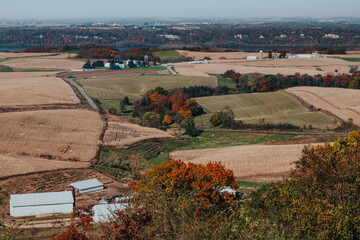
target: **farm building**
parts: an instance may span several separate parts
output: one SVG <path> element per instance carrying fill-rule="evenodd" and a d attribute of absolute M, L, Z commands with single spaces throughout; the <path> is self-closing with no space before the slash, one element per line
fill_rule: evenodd
<path fill-rule="evenodd" d="M 14 217 L 20 217 L 37 215 L 42 214 L 67 213 L 73 212 L 74 200 L 72 192 L 68 191 L 63 192 L 36 193 L 10 195 L 10 215 Z"/>
<path fill-rule="evenodd" d="M 322 55 L 318 53 L 313 53 L 311 54 L 291 54 L 287 57 L 290 59 L 297 58 L 309 58 L 322 57 Z"/>
<path fill-rule="evenodd" d="M 256 60 L 258 58 L 255 56 L 247 56 L 247 58 L 245 59 L 250 60 Z"/>
<path fill-rule="evenodd" d="M 113 203 L 111 204 L 103 204 L 95 205 L 92 209 L 94 213 L 93 219 L 95 223 L 101 222 L 105 222 L 113 218 L 115 210 L 116 211 L 125 210 L 128 205 L 127 203 Z"/>
<path fill-rule="evenodd" d="M 188 63 L 190 64 L 207 64 L 210 62 L 206 59 L 202 61 L 194 61 Z"/>
<path fill-rule="evenodd" d="M 74 190 L 77 191 L 81 194 L 91 192 L 100 190 L 104 189 L 104 185 L 101 183 L 95 178 L 93 179 L 92 179 L 71 183 L 70 186 L 72 186 L 76 189 Z"/>
<path fill-rule="evenodd" d="M 125 68 L 125 64 L 115 63 L 114 64 L 115 66 L 121 68 L 121 69 Z M 105 63 L 104 67 L 109 68 L 111 67 L 111 64 L 109 63 Z"/>

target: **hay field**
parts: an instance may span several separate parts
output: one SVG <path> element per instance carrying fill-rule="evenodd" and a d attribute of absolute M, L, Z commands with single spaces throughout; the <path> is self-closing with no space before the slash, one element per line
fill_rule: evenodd
<path fill-rule="evenodd" d="M 170 156 L 175 159 L 179 159 L 185 161 L 190 161 L 199 164 L 199 163 L 204 164 L 216 161 L 220 161 L 224 164 L 226 168 L 234 171 L 234 175 L 239 179 L 255 181 L 267 181 L 280 180 L 282 175 L 289 173 L 294 166 L 294 162 L 300 157 L 304 146 L 303 144 L 295 144 L 293 145 L 258 145 L 238 146 L 222 148 L 208 149 L 199 150 L 179 151 L 171 153 Z"/>
<path fill-rule="evenodd" d="M 241 120 L 247 123 L 257 123 L 264 118 L 265 122 L 277 124 L 280 123 L 289 123 L 298 126 L 308 125 L 310 124 L 316 128 L 321 128 L 332 127 L 335 123 L 335 119 L 321 112 L 309 112 L 307 108 L 290 95 L 280 92 L 276 92 L 272 93 L 264 93 L 242 94 L 236 95 L 216 96 L 196 98 L 196 101 L 207 109 L 208 111 L 213 112 L 224 110 L 228 105 L 234 112 L 236 120 Z"/>
<path fill-rule="evenodd" d="M 35 157 L 44 157 L 49 159 L 66 160 L 75 160 L 89 162 L 94 158 L 96 154 L 98 141 L 103 128 L 103 123 L 98 113 L 92 111 L 75 109 L 76 110 L 56 110 L 36 111 L 0 113 L 0 154 L 10 154 L 27 155 Z"/>
<path fill-rule="evenodd" d="M 125 147 L 140 141 L 148 140 L 153 139 L 164 139 L 171 138 L 172 135 L 160 130 L 153 128 L 144 127 L 134 124 L 128 123 L 112 122 L 108 122 L 108 126 L 105 132 L 103 140 L 104 145 L 110 146 Z"/>
<path fill-rule="evenodd" d="M 1 168 L 0 169 L 0 178 L 10 176 L 43 171 L 49 171 L 61 169 L 76 168 L 84 168 L 89 166 L 89 163 L 82 162 L 62 161 L 56 160 L 52 160 L 28 156 L 20 155 L 1 154 L 0 157 Z"/>
<path fill-rule="evenodd" d="M 250 61 L 246 60 L 246 56 L 258 56 L 258 53 L 235 52 L 236 53 L 211 53 L 179 51 L 183 56 L 191 56 L 198 60 L 210 55 L 211 59 L 209 64 L 195 64 L 191 65 L 188 63 L 175 63 L 175 69 L 180 75 L 189 76 L 204 76 L 210 74 L 222 74 L 227 70 L 232 69 L 241 73 L 253 73 L 255 72 L 263 74 L 276 74 L 280 73 L 286 75 L 294 74 L 296 73 L 313 75 L 320 74 L 324 75 L 329 74 L 335 74 L 335 69 L 340 73 L 349 73 L 350 66 L 359 65 L 355 63 L 349 62 L 336 58 L 320 58 L 302 59 L 298 58 L 292 59 L 276 59 L 272 60 L 268 59 Z M 318 72 L 317 68 L 323 70 Z M 220 58 L 225 57 L 225 60 Z"/>
<path fill-rule="evenodd" d="M 54 70 L 65 70 L 82 68 L 86 60 L 79 59 L 68 58 L 69 54 L 60 54 L 62 55 L 52 56 L 37 57 L 27 58 L 18 58 L 3 62 L 2 61 L 2 65 L 8 66 L 17 69 L 23 69 Z"/>
<path fill-rule="evenodd" d="M 314 87 L 294 87 L 284 90 L 287 92 L 294 94 L 305 101 L 305 102 L 314 106 L 330 112 L 345 121 L 352 117 L 354 124 L 360 126 L 360 90 L 352 89 L 336 88 Z"/>
<path fill-rule="evenodd" d="M 214 76 L 210 78 L 206 77 L 192 77 L 178 76 L 156 75 L 140 75 L 136 76 L 127 76 L 109 77 L 89 79 L 78 79 L 78 81 L 85 89 L 90 96 L 99 99 L 120 99 L 127 96 L 131 99 L 137 99 L 144 93 L 149 90 L 158 87 L 162 87 L 165 89 L 171 89 L 179 87 L 186 87 L 198 85 L 204 85 L 216 87 L 217 85 L 217 80 Z"/>
<path fill-rule="evenodd" d="M 21 73 L 3 74 L 0 73 L 0 106 L 21 106 L 45 104 L 54 104 L 58 103 L 73 104 L 81 103 L 70 86 L 60 79 L 55 77 L 44 77 L 44 73 L 28 74 Z"/>

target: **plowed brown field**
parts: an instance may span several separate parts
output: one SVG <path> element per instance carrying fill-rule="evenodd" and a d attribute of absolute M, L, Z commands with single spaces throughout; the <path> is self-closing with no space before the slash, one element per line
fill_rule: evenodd
<path fill-rule="evenodd" d="M 36 157 L 44 157 L 49 159 L 74 160 L 89 162 L 95 157 L 99 138 L 103 128 L 103 123 L 98 113 L 87 110 L 48 110 L 46 111 L 34 111 L 7 113 L 0 113 L 0 154 L 20 154 Z"/>
<path fill-rule="evenodd" d="M 153 128 L 143 127 L 135 124 L 127 123 L 112 122 L 108 122 L 108 127 L 105 133 L 104 138 L 104 145 L 108 145 L 121 147 L 125 147 L 135 143 L 141 141 L 152 139 L 162 139 L 171 138 L 172 135 L 160 130 Z"/>
<path fill-rule="evenodd" d="M 28 58 L 19 58 L 7 61 L 2 62 L 1 64 L 7 66 L 17 69 L 38 69 L 59 70 L 65 70 L 82 68 L 85 62 L 85 60 L 80 59 L 66 58 L 70 55 L 64 54 L 60 55 Z"/>
<path fill-rule="evenodd" d="M 309 87 L 295 87 L 284 90 L 293 94 L 302 99 L 307 103 L 316 107 L 330 112 L 345 121 L 348 121 L 349 118 L 352 118 L 354 124 L 360 126 L 360 90 L 352 89 L 337 88 Z"/>
<path fill-rule="evenodd" d="M 23 73 L 16 73 L 12 74 L 0 74 L 0 106 L 15 106 L 47 104 L 63 103 L 72 104 L 80 103 L 80 101 L 75 94 L 71 87 L 62 80 L 54 77 L 36 76 L 41 74 L 29 74 L 25 77 Z"/>

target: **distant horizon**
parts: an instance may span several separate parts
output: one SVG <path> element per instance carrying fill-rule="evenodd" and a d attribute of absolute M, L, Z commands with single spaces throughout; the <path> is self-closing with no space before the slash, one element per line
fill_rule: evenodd
<path fill-rule="evenodd" d="M 65 0 L 58 2 L 47 0 L 20 0 L 16 1 L 7 1 L 2 4 L 0 10 L 1 19 L 25 19 L 36 19 L 40 20 L 51 19 L 77 19 L 100 18 L 176 18 L 221 18 L 228 19 L 251 18 L 263 17 L 268 18 L 308 17 L 311 18 L 341 18 L 345 17 L 350 18 L 358 15 L 358 10 L 360 6 L 360 1 L 356 0 L 334 0 L 330 1 L 326 0 L 305 0 L 301 1 L 295 0 L 241 0 L 226 0 L 221 2 L 213 0 L 202 0 L 192 1 L 188 0 L 176 1 L 163 0 L 151 1 L 139 0 L 135 2 L 126 1 L 110 0 L 103 2 L 88 0 Z"/>

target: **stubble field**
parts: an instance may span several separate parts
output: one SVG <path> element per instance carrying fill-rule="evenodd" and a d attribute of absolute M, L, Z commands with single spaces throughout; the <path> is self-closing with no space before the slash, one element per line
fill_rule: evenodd
<path fill-rule="evenodd" d="M 353 124 L 360 126 L 360 91 L 356 89 L 333 88 L 315 87 L 295 87 L 284 90 L 293 94 L 302 99 L 307 103 L 312 105 L 317 108 L 321 108 L 322 109 L 330 112 L 345 121 L 348 121 L 349 118 L 353 119 Z"/>
<path fill-rule="evenodd" d="M 81 103 L 71 88 L 61 79 L 54 77 L 48 77 L 43 73 L 30 74 L 16 73 L 9 74 L 5 73 L 6 74 L 0 74 L 0 106 L 18 106 L 31 105 L 64 103 L 67 104 L 76 104 Z"/>
<path fill-rule="evenodd" d="M 49 159 L 68 160 L 76 161 L 91 162 L 96 155 L 97 145 L 101 133 L 103 128 L 103 123 L 98 113 L 87 110 L 57 110 L 35 111 L 4 113 L 0 113 L 0 154 L 5 154 L 28 155 L 34 157 L 41 157 Z"/>
<path fill-rule="evenodd" d="M 301 155 L 304 144 L 295 144 L 293 145 L 258 145 L 238 146 L 222 148 L 207 149 L 199 150 L 179 151 L 171 153 L 170 156 L 176 159 L 180 159 L 187 162 L 191 162 L 199 164 L 205 164 L 211 162 L 220 161 L 226 168 L 234 171 L 234 175 L 240 180 L 265 182 L 269 181 L 280 180 L 284 175 L 289 173 L 291 169 L 295 167 L 294 163 Z"/>

